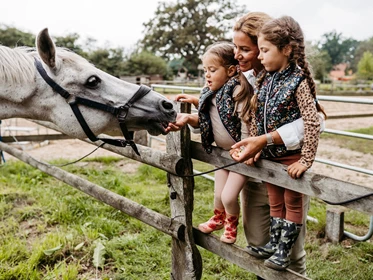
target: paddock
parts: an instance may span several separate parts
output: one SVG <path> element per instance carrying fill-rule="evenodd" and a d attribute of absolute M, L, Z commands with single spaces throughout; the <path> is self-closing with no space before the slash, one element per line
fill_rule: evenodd
<path fill-rule="evenodd" d="M 302 277 L 291 271 L 279 272 L 266 268 L 261 261 L 250 256 L 240 246 L 224 244 L 212 235 L 203 234 L 193 227 L 192 221 L 193 205 L 193 178 L 181 176 L 193 174 L 192 158 L 213 165 L 222 166 L 234 163 L 228 153 L 217 148 L 213 150 L 212 156 L 204 153 L 200 143 L 191 140 L 189 129 L 184 129 L 180 132 L 168 134 L 166 142 L 167 152 L 162 152 L 142 145 L 138 145 L 140 156 L 136 155 L 130 148 L 120 148 L 106 145 L 105 149 L 126 157 L 161 169 L 169 173 L 168 184 L 171 204 L 170 217 L 162 215 L 144 207 L 139 204 L 58 168 L 36 160 L 24 153 L 6 144 L 0 143 L 0 149 L 93 197 L 139 220 L 172 237 L 172 260 L 171 279 L 201 279 L 203 274 L 200 254 L 198 250 L 198 246 L 206 249 L 237 265 L 266 279 L 302 279 Z M 337 204 L 355 198 L 366 196 L 343 206 L 366 213 L 373 217 L 372 188 L 335 179 L 308 171 L 300 181 L 291 181 L 281 165 L 267 161 L 261 161 L 257 169 L 240 164 L 227 168 L 249 176 L 278 184 L 320 199 Z M 181 106 L 180 111 L 191 110 L 186 106 Z M 99 145 L 88 140 L 84 140 L 88 143 Z"/>

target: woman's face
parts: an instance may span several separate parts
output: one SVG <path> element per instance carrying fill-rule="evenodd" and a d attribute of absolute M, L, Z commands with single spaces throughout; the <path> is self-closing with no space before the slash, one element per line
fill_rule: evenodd
<path fill-rule="evenodd" d="M 238 60 L 241 71 L 245 72 L 249 70 L 254 69 L 257 74 L 263 67 L 259 59 L 258 60 L 259 51 L 258 46 L 253 43 L 249 36 L 241 31 L 235 31 L 233 37 L 233 42 L 235 46 L 234 50 L 235 58 Z"/>

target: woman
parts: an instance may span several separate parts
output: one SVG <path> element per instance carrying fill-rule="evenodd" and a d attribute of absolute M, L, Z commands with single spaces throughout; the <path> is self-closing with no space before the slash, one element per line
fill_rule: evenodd
<path fill-rule="evenodd" d="M 269 240 L 270 217 L 267 191 L 263 183 L 248 181 L 241 193 L 241 197 L 243 224 L 247 241 L 250 246 L 264 246 Z M 266 14 L 259 12 L 250 12 L 239 19 L 234 26 L 233 42 L 235 45 L 235 57 L 239 62 L 240 68 L 245 74 L 250 83 L 254 86 L 257 74 L 263 69 L 263 66 L 258 58 L 259 52 L 257 41 L 257 34 L 263 24 L 272 18 Z M 280 128 L 272 133 L 272 139 L 266 139 L 266 137 L 253 137 L 244 139 L 232 146 L 232 152 L 239 147 L 244 146 L 245 148 L 241 153 L 238 162 L 252 157 L 273 141 L 276 144 L 284 144 L 288 150 L 294 150 L 300 147 L 300 144 L 303 139 L 304 131 L 302 118 L 294 122 Z M 293 248 L 291 258 L 292 262 L 289 268 L 301 274 L 305 274 L 306 270 L 304 243 L 306 230 L 304 226 Z M 306 224 L 306 219 L 309 206 L 309 197 L 305 195 L 303 206 L 304 215 L 303 224 Z"/>

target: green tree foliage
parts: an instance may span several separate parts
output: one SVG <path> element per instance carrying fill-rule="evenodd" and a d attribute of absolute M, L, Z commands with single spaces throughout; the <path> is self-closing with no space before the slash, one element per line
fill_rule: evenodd
<path fill-rule="evenodd" d="M 246 13 L 246 6 L 239 6 L 234 0 L 177 0 L 176 3 L 172 2 L 160 2 L 154 17 L 144 24 L 145 30 L 145 35 L 140 43 L 143 48 L 162 57 L 167 60 L 184 58 L 184 65 L 193 73 L 197 73 L 197 68 L 200 63 L 200 56 L 208 45 L 219 40 L 232 40 L 228 38 L 228 33 L 232 28 L 232 20 L 239 15 Z"/>
<path fill-rule="evenodd" d="M 323 81 L 325 77 L 327 77 L 329 72 L 332 68 L 331 59 L 329 55 L 326 51 L 320 50 L 317 46 L 307 42 L 306 48 L 307 54 L 308 59 L 311 66 L 312 74 L 313 72 L 313 77 L 318 80 Z"/>
<path fill-rule="evenodd" d="M 357 76 L 362 79 L 369 80 L 373 80 L 373 55 L 371 52 L 367 51 L 365 51 L 361 59 L 358 64 Z"/>
<path fill-rule="evenodd" d="M 123 53 L 123 49 L 98 49 L 94 47 L 95 39 L 92 38 L 88 38 L 85 46 L 79 43 L 80 36 L 76 33 L 72 33 L 64 36 L 53 37 L 56 46 L 66 48 L 86 58 L 98 68 L 108 73 L 118 77 L 124 73 L 125 60 Z M 0 25 L 0 44 L 11 47 L 20 46 L 35 46 L 35 35 L 21 31 L 15 28 L 4 25 Z M 83 49 L 85 48 L 90 50 L 88 52 Z"/>
<path fill-rule="evenodd" d="M 35 35 L 34 35 L 30 33 L 24 32 L 17 29 L 16 28 L 5 25 L 0 25 L 0 45 L 11 47 L 11 48 L 19 46 L 28 46 L 32 47 L 35 46 Z"/>
<path fill-rule="evenodd" d="M 124 74 L 125 65 L 123 53 L 123 49 L 119 48 L 114 49 L 97 49 L 92 51 L 87 55 L 87 59 L 92 63 L 98 68 L 114 76 L 118 77 Z"/>
<path fill-rule="evenodd" d="M 168 73 L 168 69 L 167 64 L 165 60 L 147 51 L 145 51 L 138 53 L 133 53 L 125 63 L 125 71 L 126 75 L 142 75 L 140 74 L 151 75 L 158 74 L 164 77 L 166 77 Z"/>
<path fill-rule="evenodd" d="M 96 42 L 93 38 L 88 38 L 86 42 L 86 48 L 91 50 L 88 52 L 84 51 L 82 45 L 78 43 L 80 36 L 76 33 L 71 33 L 66 36 L 62 37 L 54 37 L 55 44 L 60 47 L 65 47 L 86 58 L 98 68 L 110 74 L 118 77 L 123 74 L 124 70 L 124 60 L 123 49 L 119 48 L 115 49 L 108 49 L 94 48 L 94 43 Z"/>
<path fill-rule="evenodd" d="M 353 63 L 352 62 L 351 68 L 355 71 L 357 71 L 357 66 L 359 62 L 362 58 L 365 52 L 368 51 L 372 53 L 373 53 L 373 37 L 372 37 L 369 39 L 364 41 L 360 41 L 355 51 Z"/>
<path fill-rule="evenodd" d="M 353 61 L 355 50 L 359 43 L 357 40 L 351 38 L 345 39 L 342 35 L 342 33 L 338 33 L 335 31 L 324 34 L 322 39 L 319 44 L 322 51 L 326 51 L 330 56 L 332 65 L 336 65 L 340 63 L 347 63 L 351 65 Z"/>
<path fill-rule="evenodd" d="M 72 33 L 65 36 L 53 37 L 55 41 L 56 46 L 61 47 L 67 48 L 72 51 L 76 53 L 85 57 L 87 56 L 85 52 L 83 51 L 82 47 L 77 41 L 79 40 L 80 36 L 76 33 Z"/>

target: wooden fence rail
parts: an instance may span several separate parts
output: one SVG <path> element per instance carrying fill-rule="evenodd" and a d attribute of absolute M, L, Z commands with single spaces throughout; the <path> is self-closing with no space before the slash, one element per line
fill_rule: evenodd
<path fill-rule="evenodd" d="M 167 153 L 144 146 L 137 145 L 141 156 L 136 155 L 131 148 L 122 148 L 106 145 L 105 149 L 163 170 L 168 173 L 168 187 L 170 194 L 171 217 L 164 216 L 139 204 L 59 168 L 36 160 L 17 149 L 0 142 L 0 149 L 95 198 L 171 236 L 172 240 L 172 258 L 171 279 L 202 279 L 202 260 L 197 245 L 204 248 L 251 272 L 264 278 L 280 280 L 285 279 L 309 279 L 289 270 L 281 272 L 270 269 L 264 266 L 262 261 L 250 256 L 240 247 L 223 243 L 213 235 L 204 234 L 194 227 L 192 219 L 194 194 L 194 178 L 183 175 L 189 175 L 193 174 L 192 159 L 201 161 L 217 166 L 224 166 L 234 162 L 229 155 L 229 153 L 218 148 L 214 148 L 212 154 L 208 155 L 204 152 L 200 143 L 190 141 L 190 134 L 189 129 L 185 128 L 178 132 L 167 134 Z M 255 168 L 240 163 L 227 168 L 251 177 L 274 183 L 332 203 L 339 203 L 353 198 L 366 197 L 346 204 L 343 206 L 373 215 L 373 196 L 367 196 L 373 193 L 373 189 L 317 174 L 307 171 L 301 179 L 294 180 L 289 177 L 283 165 L 265 160 L 260 160 Z M 182 112 L 191 108 L 186 104 L 180 104 Z M 85 140 L 86 142 L 96 145 L 98 144 Z"/>

